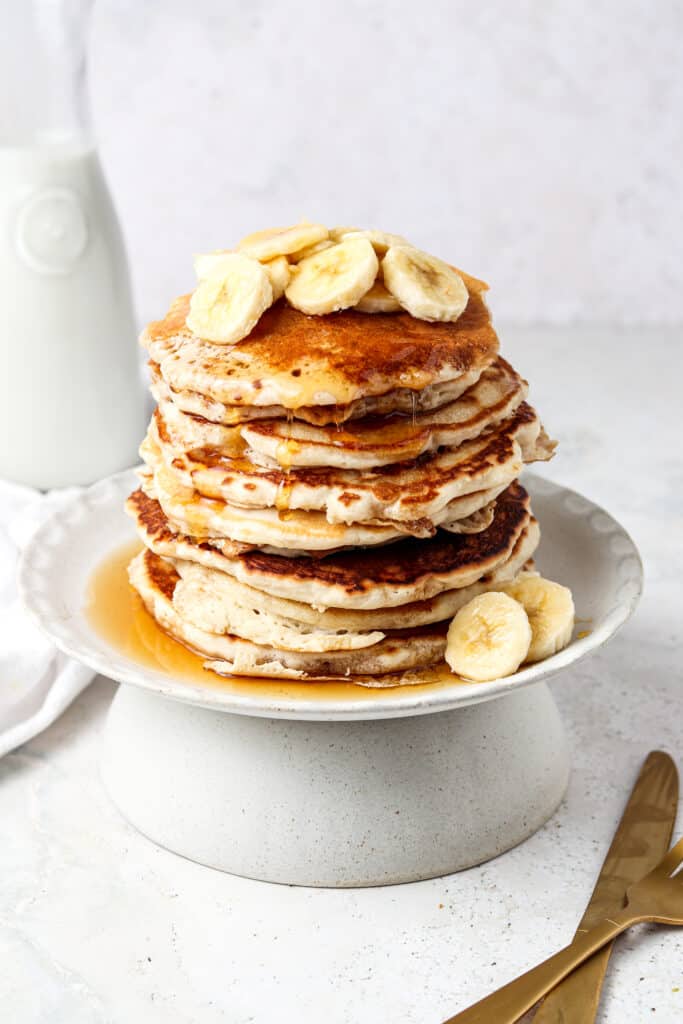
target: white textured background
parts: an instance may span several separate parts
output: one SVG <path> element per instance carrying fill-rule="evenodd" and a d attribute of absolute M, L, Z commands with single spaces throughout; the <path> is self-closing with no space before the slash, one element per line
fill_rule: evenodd
<path fill-rule="evenodd" d="M 460 0 L 345 0 L 340 4 L 315 0 L 164 0 L 101 0 L 96 6 L 91 50 L 93 102 L 102 151 L 128 239 L 141 318 L 163 313 L 169 297 L 192 286 L 191 252 L 230 245 L 249 229 L 307 218 L 392 229 L 492 282 L 493 308 L 499 320 L 520 322 L 673 323 L 683 322 L 683 203 L 680 172 L 683 165 L 683 4 L 669 0 L 533 0 L 477 4 Z"/>

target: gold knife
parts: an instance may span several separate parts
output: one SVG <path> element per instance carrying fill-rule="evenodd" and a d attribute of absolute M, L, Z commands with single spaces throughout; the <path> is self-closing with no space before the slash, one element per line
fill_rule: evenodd
<path fill-rule="evenodd" d="M 594 890 L 576 934 L 589 929 L 624 906 L 627 887 L 642 878 L 655 866 L 668 850 L 676 817 L 678 798 L 678 773 L 673 760 L 665 752 L 655 751 L 649 754 L 642 767 L 606 857 Z M 593 1024 L 597 1012 L 601 990 L 611 950 L 611 943 L 571 974 L 547 996 L 533 1018 L 534 1024 Z"/>

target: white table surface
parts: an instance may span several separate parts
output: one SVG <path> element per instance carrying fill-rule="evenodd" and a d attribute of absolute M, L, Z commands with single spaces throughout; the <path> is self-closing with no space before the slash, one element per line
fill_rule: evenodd
<path fill-rule="evenodd" d="M 502 332 L 504 352 L 532 382 L 532 397 L 561 446 L 555 461 L 541 471 L 582 491 L 616 515 L 639 543 L 647 570 L 646 594 L 635 617 L 606 649 L 553 683 L 573 747 L 573 772 L 567 798 L 548 825 L 517 849 L 479 868 L 428 882 L 370 890 L 304 890 L 244 880 L 195 865 L 154 846 L 120 819 L 102 789 L 98 771 L 99 736 L 115 684 L 100 678 L 50 730 L 0 762 L 0 1010 L 8 1024 L 111 1022 L 130 1024 L 297 1021 L 331 1024 L 435 1024 L 552 952 L 571 937 L 640 763 L 652 747 L 670 751 L 683 769 L 682 663 L 683 467 L 679 403 L 683 348 L 680 331 L 537 330 Z M 644 928 L 622 939 L 614 955 L 598 1019 L 605 1024 L 683 1021 L 683 936 L 675 930 Z"/>

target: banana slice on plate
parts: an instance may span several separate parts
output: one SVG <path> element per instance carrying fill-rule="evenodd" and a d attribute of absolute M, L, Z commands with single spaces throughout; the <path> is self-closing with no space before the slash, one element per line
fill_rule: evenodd
<path fill-rule="evenodd" d="M 368 239 L 354 239 L 336 244 L 300 262 L 295 269 L 292 279 L 285 292 L 286 297 L 292 306 L 307 314 L 321 315 L 341 310 L 355 305 L 372 286 L 379 268 L 377 257 Z"/>
<path fill-rule="evenodd" d="M 465 308 L 468 300 L 468 291 L 461 277 L 445 262 L 424 252 L 406 245 L 398 245 L 389 247 L 382 261 L 382 271 L 386 287 L 412 316 L 427 321 L 456 321 Z"/>
<path fill-rule="evenodd" d="M 281 255 L 288 255 L 327 239 L 329 234 L 328 230 L 324 225 L 303 221 L 296 225 L 288 227 L 267 229 L 255 232 L 242 239 L 238 245 L 239 250 L 259 260 L 270 260 Z"/>
<path fill-rule="evenodd" d="M 558 652 L 568 645 L 571 639 L 574 625 L 575 609 L 571 591 L 565 586 L 538 576 L 525 575 L 500 588 L 503 592 L 521 604 L 526 612 L 531 628 L 532 638 L 526 660 L 530 662 L 540 661 Z"/>
<path fill-rule="evenodd" d="M 273 295 L 273 302 L 277 301 L 284 293 L 287 286 L 291 278 L 291 271 L 289 263 L 285 256 L 278 256 L 271 260 L 263 262 L 263 266 L 269 277 Z"/>
<path fill-rule="evenodd" d="M 330 235 L 340 241 L 345 241 L 354 238 L 366 238 L 372 245 L 378 255 L 383 256 L 391 246 L 403 246 L 410 247 L 410 243 L 400 235 L 373 229 L 339 228 L 335 228 L 330 230 Z"/>
<path fill-rule="evenodd" d="M 452 671 L 465 678 L 478 682 L 491 681 L 514 673 L 527 656 L 532 638 L 531 627 L 525 611 L 521 604 L 505 593 L 487 592 L 476 597 L 460 609 L 452 621 L 448 631 L 445 658 Z"/>
<path fill-rule="evenodd" d="M 402 307 L 393 295 L 389 292 L 381 281 L 376 280 L 370 289 L 361 298 L 356 305 L 356 309 L 362 312 L 373 313 L 392 313 L 400 311 Z"/>
<path fill-rule="evenodd" d="M 190 301 L 190 307 L 186 322 L 191 331 L 200 338 L 219 344 L 234 344 L 249 334 L 264 312 L 273 303 L 273 292 L 268 272 L 260 262 L 240 253 L 221 253 L 220 258 L 220 271 L 218 261 L 214 261 L 210 276 L 201 277 Z M 199 266 L 204 270 L 209 264 Z"/>

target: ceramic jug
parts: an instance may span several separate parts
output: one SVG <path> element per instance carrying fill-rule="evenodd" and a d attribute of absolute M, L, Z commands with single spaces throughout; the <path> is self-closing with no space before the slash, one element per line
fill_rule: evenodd
<path fill-rule="evenodd" d="M 137 462 L 136 450 L 145 428 L 145 406 L 127 261 L 120 228 L 93 140 L 88 113 L 85 50 L 91 0 L 7 0 L 0 37 L 0 477 L 45 489 L 89 482 Z"/>

